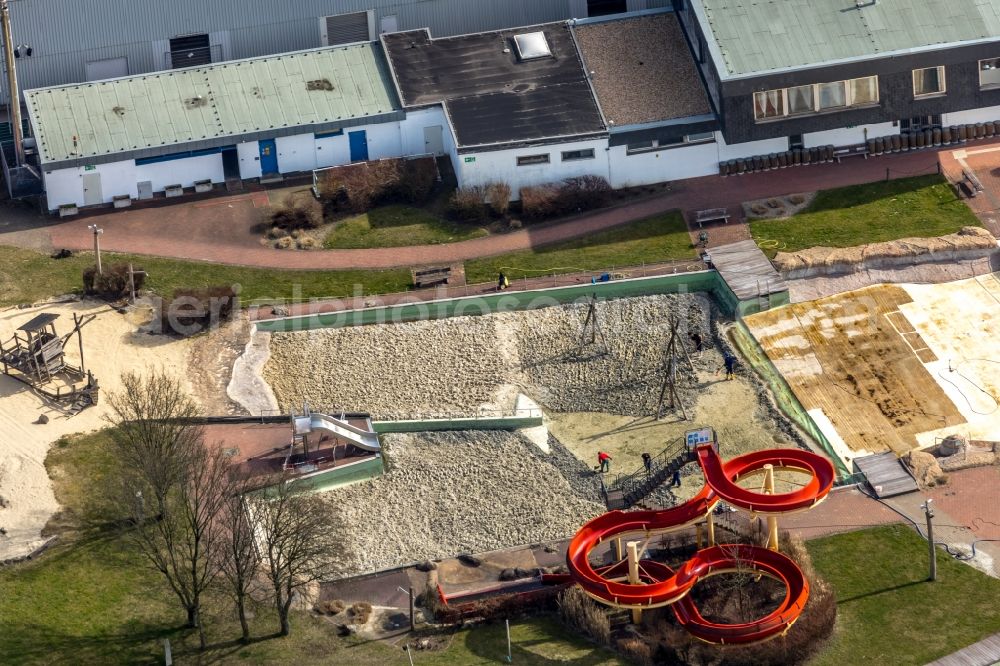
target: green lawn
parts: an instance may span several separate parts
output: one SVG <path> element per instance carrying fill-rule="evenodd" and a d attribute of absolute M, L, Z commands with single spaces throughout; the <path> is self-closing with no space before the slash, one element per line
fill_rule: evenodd
<path fill-rule="evenodd" d="M 456 242 L 489 235 L 486 229 L 471 225 L 456 224 L 426 210 L 402 205 L 390 205 L 376 208 L 366 213 L 339 221 L 324 241 L 324 246 L 331 249 L 348 248 L 399 247 L 405 246 Z"/>
<path fill-rule="evenodd" d="M 465 262 L 466 276 L 469 283 L 494 281 L 501 269 L 512 279 L 557 273 L 601 270 L 678 259 L 697 259 L 682 215 L 675 211 L 642 220 L 576 239 L 534 249 Z"/>
<path fill-rule="evenodd" d="M 348 271 L 289 271 L 252 268 L 150 257 L 141 257 L 101 253 L 104 264 L 130 261 L 149 272 L 146 288 L 168 297 L 177 288 L 240 284 L 243 302 L 265 298 L 307 298 L 327 296 L 349 296 L 354 294 L 355 285 L 361 285 L 365 294 L 386 293 L 406 290 L 411 280 L 408 269 L 381 271 L 352 270 Z M 93 253 L 78 253 L 71 258 L 56 260 L 40 253 L 0 245 L 0 307 L 39 301 L 56 295 L 77 292 L 82 288 L 81 270 L 93 264 Z"/>
<path fill-rule="evenodd" d="M 823 538 L 807 542 L 815 568 L 835 588 L 838 602 L 838 618 L 834 637 L 813 662 L 814 666 L 853 664 L 891 664 L 898 666 L 923 664 L 960 649 L 1000 630 L 1000 582 L 938 551 L 938 582 L 926 582 L 928 567 L 927 543 L 912 530 L 901 526 L 890 526 Z"/>
<path fill-rule="evenodd" d="M 771 257 L 777 251 L 794 251 L 817 246 L 845 247 L 908 237 L 930 237 L 954 233 L 964 226 L 979 226 L 979 222 L 965 203 L 957 197 L 942 175 L 927 175 L 821 191 L 805 210 L 789 218 L 777 220 L 759 220 L 750 222 L 751 235 Z"/>
<path fill-rule="evenodd" d="M 77 664 L 162 663 L 163 640 L 169 638 L 176 663 L 288 663 L 372 666 L 409 664 L 404 651 L 392 644 L 339 637 L 332 623 L 305 613 L 293 613 L 291 637 L 274 638 L 275 614 L 267 607 L 258 607 L 251 625 L 255 641 L 247 647 L 233 642 L 240 632 L 223 589 L 208 595 L 205 621 L 210 647 L 206 653 L 197 652 L 197 633 L 180 627 L 185 616 L 160 575 L 150 570 L 119 532 L 102 526 L 101 520 L 114 512 L 113 507 L 101 504 L 93 490 L 106 482 L 116 460 L 108 453 L 106 432 L 62 439 L 52 448 L 46 461 L 58 500 L 68 511 L 58 522 L 63 530 L 63 543 L 35 561 L 0 569 L 0 662 L 7 664 Z M 574 636 L 553 619 L 540 618 L 512 622 L 514 663 L 542 665 L 568 661 L 576 666 L 625 665 L 612 654 Z M 468 665 L 505 663 L 506 637 L 502 623 L 460 631 L 449 637 L 446 648 L 435 652 L 414 651 L 414 662 L 419 665 Z"/>

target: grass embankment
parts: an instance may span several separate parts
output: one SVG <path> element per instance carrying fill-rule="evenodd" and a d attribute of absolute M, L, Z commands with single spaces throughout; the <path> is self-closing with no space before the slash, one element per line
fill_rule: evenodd
<path fill-rule="evenodd" d="M 380 294 L 406 291 L 412 281 L 408 268 L 385 270 L 293 271 L 251 268 L 163 258 L 102 253 L 104 265 L 130 261 L 148 271 L 146 288 L 168 297 L 175 289 L 238 284 L 243 302 L 264 299 L 300 299 L 353 296 L 358 288 L 365 294 Z M 599 233 L 535 249 L 465 262 L 469 283 L 493 281 L 501 268 L 512 277 L 594 270 L 679 259 L 697 259 L 681 215 L 675 212 L 627 224 Z M 81 252 L 67 259 L 56 260 L 37 252 L 0 245 L 0 307 L 41 301 L 56 295 L 79 292 L 82 286 L 81 271 L 94 263 L 92 253 Z"/>
<path fill-rule="evenodd" d="M 480 227 L 455 223 L 424 209 L 401 205 L 390 205 L 376 208 L 366 213 L 339 221 L 324 240 L 324 248 L 333 249 L 396 247 L 457 242 L 489 235 L 487 230 Z"/>
<path fill-rule="evenodd" d="M 980 640 L 1000 630 L 1000 581 L 952 559 L 941 550 L 937 551 L 938 581 L 927 583 L 928 563 L 927 543 L 910 529 L 900 526 L 888 526 L 817 539 L 807 543 L 815 568 L 836 590 L 838 609 L 836 631 L 830 642 L 811 663 L 815 666 L 851 664 L 925 664 Z"/>
<path fill-rule="evenodd" d="M 820 191 L 812 203 L 802 212 L 785 219 L 750 221 L 750 230 L 753 237 L 770 256 L 779 251 L 795 251 L 817 246 L 846 247 L 909 237 L 932 237 L 953 233 L 965 226 L 979 226 L 979 221 L 965 203 L 957 197 L 942 175 L 927 175 Z"/>
<path fill-rule="evenodd" d="M 176 289 L 239 284 L 244 303 L 258 299 L 305 298 L 354 295 L 355 285 L 361 285 L 365 293 L 386 293 L 406 290 L 410 282 L 409 269 L 378 271 L 356 270 L 332 271 L 291 271 L 251 268 L 163 258 L 102 253 L 102 260 L 105 265 L 130 261 L 148 271 L 146 288 L 168 297 Z M 58 295 L 79 292 L 82 287 L 82 269 L 93 264 L 93 253 L 79 253 L 67 259 L 55 260 L 40 253 L 0 245 L 0 307 L 35 302 Z"/>
<path fill-rule="evenodd" d="M 252 626 L 254 642 L 246 646 L 234 642 L 240 631 L 224 589 L 214 590 L 206 601 L 206 629 L 211 647 L 199 654 L 197 633 L 182 627 L 184 614 L 162 577 L 150 569 L 117 529 L 105 526 L 108 516 L 116 515 L 95 490 L 108 482 L 116 461 L 108 451 L 105 431 L 61 440 L 50 451 L 46 464 L 58 499 L 66 510 L 58 521 L 63 543 L 36 560 L 0 570 L 0 652 L 3 664 L 68 663 L 78 664 L 163 663 L 163 639 L 170 639 L 175 663 L 295 663 L 376 666 L 409 663 L 403 650 L 386 643 L 339 637 L 333 624 L 304 612 L 293 612 L 291 637 L 273 637 L 277 624 L 274 613 L 266 604 L 256 608 Z M 555 620 L 543 618 L 512 622 L 514 662 L 520 664 L 549 664 L 569 658 L 579 666 L 622 665 L 611 653 L 573 636 Z M 414 662 L 426 665 L 503 663 L 506 652 L 504 625 L 490 625 L 456 632 L 442 651 L 414 652 Z"/>
<path fill-rule="evenodd" d="M 696 261 L 697 257 L 681 213 L 675 211 L 641 220 L 576 239 L 504 255 L 466 261 L 466 276 L 469 283 L 493 281 L 502 269 L 510 278 L 531 277 L 541 275 L 586 271 L 609 270 L 615 266 L 620 267 L 688 259 Z"/>

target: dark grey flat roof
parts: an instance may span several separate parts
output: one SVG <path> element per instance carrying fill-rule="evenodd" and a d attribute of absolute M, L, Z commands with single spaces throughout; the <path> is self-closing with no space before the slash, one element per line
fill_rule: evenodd
<path fill-rule="evenodd" d="M 385 34 L 382 39 L 403 107 L 416 107 L 445 102 L 460 147 L 515 144 L 522 142 L 603 133 L 605 128 L 568 25 L 562 22 L 522 28 L 435 39 L 425 30 Z M 513 36 L 530 32 L 543 32 L 553 56 L 520 61 L 513 43 Z"/>
<path fill-rule="evenodd" d="M 40 313 L 30 320 L 18 327 L 18 331 L 33 332 L 42 329 L 57 319 L 60 315 L 56 313 Z"/>

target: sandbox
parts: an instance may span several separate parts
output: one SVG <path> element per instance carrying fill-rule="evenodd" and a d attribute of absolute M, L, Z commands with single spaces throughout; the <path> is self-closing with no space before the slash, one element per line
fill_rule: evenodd
<path fill-rule="evenodd" d="M 1000 341 L 995 334 L 1000 320 L 1000 283 L 994 273 L 984 276 L 941 284 L 881 285 L 804 303 L 794 304 L 745 318 L 746 324 L 822 432 L 848 465 L 854 457 L 887 450 L 902 454 L 914 448 L 931 446 L 951 433 L 973 440 L 994 440 L 1000 430 L 1000 411 L 997 372 L 1000 368 Z"/>

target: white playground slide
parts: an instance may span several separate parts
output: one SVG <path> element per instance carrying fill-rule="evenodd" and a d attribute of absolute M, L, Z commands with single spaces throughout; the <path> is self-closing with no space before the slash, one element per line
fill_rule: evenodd
<path fill-rule="evenodd" d="M 297 416 L 294 420 L 295 434 L 308 434 L 313 431 L 325 431 L 348 441 L 359 448 L 370 451 L 377 452 L 381 450 L 377 434 L 366 430 L 360 429 L 344 421 L 317 413 L 311 413 L 307 416 Z"/>

